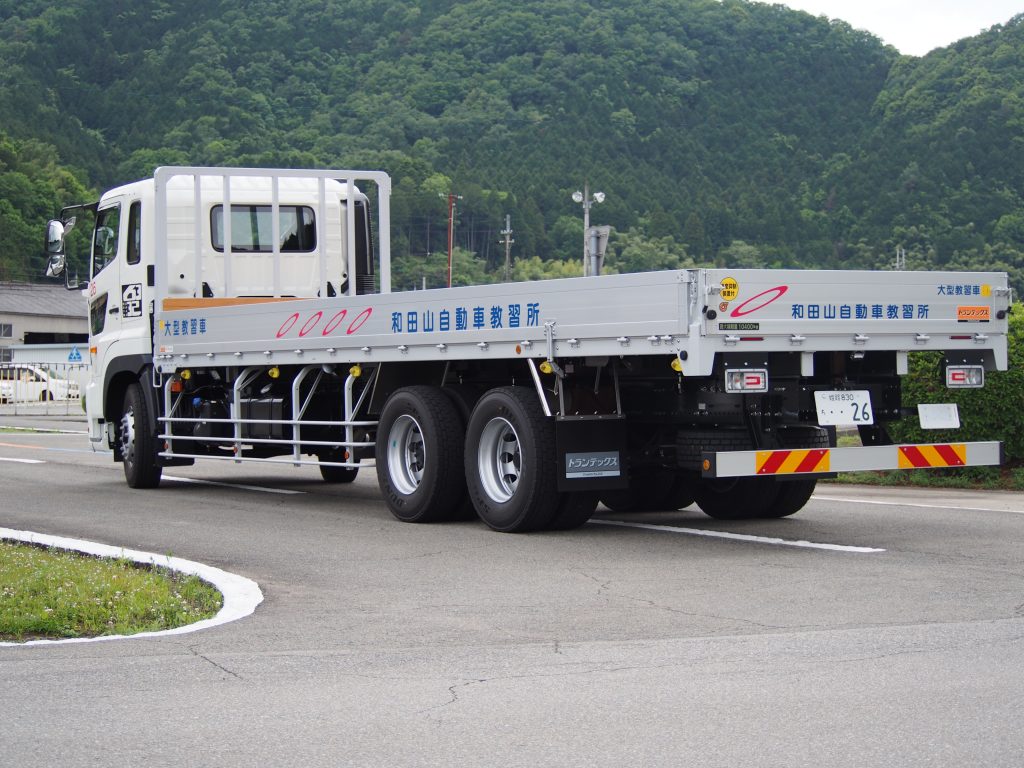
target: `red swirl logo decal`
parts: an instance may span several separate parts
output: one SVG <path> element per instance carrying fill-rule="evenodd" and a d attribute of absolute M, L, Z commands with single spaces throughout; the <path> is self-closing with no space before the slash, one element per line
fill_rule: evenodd
<path fill-rule="evenodd" d="M 344 329 L 346 335 L 353 335 L 369 320 L 373 312 L 373 307 L 367 307 L 360 312 Z M 348 313 L 348 309 L 343 309 L 335 314 L 327 323 L 320 334 L 325 337 L 342 327 Z M 306 319 L 298 333 L 298 337 L 305 337 L 315 329 L 323 319 L 323 311 L 318 310 Z M 286 319 L 279 328 L 276 335 L 278 339 L 285 337 L 298 323 L 301 316 L 299 312 L 294 312 Z"/>
<path fill-rule="evenodd" d="M 295 325 L 299 318 L 299 313 L 297 312 L 291 315 L 280 327 L 277 333 L 277 338 L 281 338 L 290 331 L 293 326 Z"/>
<path fill-rule="evenodd" d="M 730 314 L 731 317 L 736 318 L 746 316 L 764 308 L 778 299 L 788 291 L 788 286 L 780 286 L 768 289 L 748 299 L 734 309 Z"/>

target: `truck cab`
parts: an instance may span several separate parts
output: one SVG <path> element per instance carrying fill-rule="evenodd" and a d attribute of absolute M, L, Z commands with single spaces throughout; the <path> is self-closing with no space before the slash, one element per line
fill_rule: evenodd
<path fill-rule="evenodd" d="M 85 400 L 92 444 L 106 442 L 120 459 L 117 437 L 126 389 L 152 369 L 157 295 L 183 303 L 193 299 L 231 301 L 332 297 L 354 292 L 369 293 L 374 291 L 374 260 L 367 197 L 356 188 L 333 179 L 281 178 L 248 172 L 226 184 L 221 176 L 191 176 L 167 170 L 167 182 L 161 189 L 163 215 L 157 223 L 157 185 L 154 177 L 110 189 L 97 202 L 69 207 L 47 228 L 52 276 L 66 269 L 65 237 L 82 213 L 92 214 L 93 227 L 88 256 L 89 280 L 80 286 L 89 308 L 91 374 Z M 354 200 L 350 258 L 348 200 Z M 163 251 L 157 266 L 158 227 Z M 150 404 L 155 413 L 159 408 L 154 398 Z"/>

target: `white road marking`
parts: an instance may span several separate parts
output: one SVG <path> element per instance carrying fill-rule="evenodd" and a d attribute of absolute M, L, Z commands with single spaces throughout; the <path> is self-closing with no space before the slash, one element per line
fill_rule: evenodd
<path fill-rule="evenodd" d="M 19 463 L 28 464 L 42 464 L 47 462 L 42 460 L 0 457 L 0 461 Z"/>
<path fill-rule="evenodd" d="M 190 575 L 194 575 L 210 583 L 223 594 L 223 606 L 213 618 L 173 629 L 129 635 L 112 635 L 89 638 L 76 638 L 57 640 L 34 640 L 21 643 L 0 642 L 0 646 L 51 645 L 93 642 L 184 634 L 228 623 L 251 615 L 264 598 L 257 583 L 247 578 L 204 564 L 179 558 L 132 550 L 86 541 L 0 527 L 0 539 L 14 540 L 56 548 L 74 550 L 98 557 L 115 558 L 126 558 L 138 563 L 165 568 Z"/>
<path fill-rule="evenodd" d="M 1024 510 L 1005 509 L 978 507 L 965 507 L 954 503 L 946 504 L 931 504 L 889 501 L 871 500 L 843 497 L 825 496 L 814 494 L 813 499 L 819 500 L 890 506 L 910 507 L 928 509 L 953 509 L 965 511 L 994 512 L 1007 512 L 1017 514 L 1024 514 Z"/>
<path fill-rule="evenodd" d="M 223 487 L 286 495 L 297 495 L 304 494 L 307 492 L 296 490 L 271 488 L 251 485 L 221 482 L 167 475 L 163 475 L 161 479 L 176 482 L 209 485 Z"/>
<path fill-rule="evenodd" d="M 717 531 L 650 524 L 598 519 L 592 519 L 589 523 L 596 524 L 636 528 L 671 533 L 727 539 L 780 546 L 786 546 L 855 553 L 878 553 L 887 551 L 883 549 L 822 543 L 777 538 Z"/>
<path fill-rule="evenodd" d="M 0 430 L 8 431 L 20 437 L 29 437 L 38 436 L 43 437 L 52 436 L 75 435 L 88 435 L 88 430 L 70 430 L 28 427 L 24 427 L 5 425 L 0 425 Z"/>

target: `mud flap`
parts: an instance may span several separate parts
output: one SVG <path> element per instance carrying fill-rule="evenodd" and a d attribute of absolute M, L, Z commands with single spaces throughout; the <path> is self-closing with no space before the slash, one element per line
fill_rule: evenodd
<path fill-rule="evenodd" d="M 569 416 L 556 418 L 556 448 L 559 467 L 558 478 L 558 491 L 563 492 L 592 491 L 628 488 L 626 440 L 626 418 L 615 415 L 596 415 L 592 416 Z"/>

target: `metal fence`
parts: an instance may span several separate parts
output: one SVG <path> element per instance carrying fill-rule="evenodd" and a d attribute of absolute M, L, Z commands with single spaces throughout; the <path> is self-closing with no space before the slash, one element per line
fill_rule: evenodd
<path fill-rule="evenodd" d="M 0 414 L 78 415 L 83 413 L 82 395 L 89 377 L 89 366 L 85 364 L 15 362 L 0 364 Z"/>

